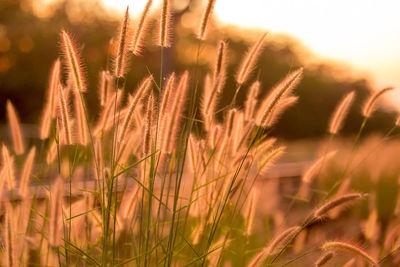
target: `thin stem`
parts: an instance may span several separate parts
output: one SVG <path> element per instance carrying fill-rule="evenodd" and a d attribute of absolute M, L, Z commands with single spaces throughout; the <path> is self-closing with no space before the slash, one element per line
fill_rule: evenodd
<path fill-rule="evenodd" d="M 340 184 L 342 180 L 346 175 L 349 168 L 354 158 L 354 157 L 357 147 L 359 140 L 367 122 L 368 118 L 369 117 L 364 117 L 364 118 L 357 134 L 354 141 L 348 160 L 343 172 L 339 178 L 337 183 L 331 188 L 326 196 L 322 201 L 323 201 L 330 197 Z"/>
<path fill-rule="evenodd" d="M 114 161 L 116 146 L 117 135 L 115 127 L 116 125 L 117 102 L 117 100 L 119 83 L 119 79 L 117 77 L 116 82 L 116 92 L 114 100 L 114 112 L 113 117 L 112 138 L 111 155 L 110 166 L 111 164 L 110 173 L 110 182 L 109 191 L 107 199 L 107 205 L 105 209 L 104 220 L 105 221 L 104 226 L 103 248 L 102 263 L 103 266 L 106 266 L 107 262 L 108 244 L 109 227 L 110 219 L 110 214 L 111 210 L 110 210 L 112 202 L 112 196 L 114 180 Z"/>
<path fill-rule="evenodd" d="M 196 111 L 196 107 L 198 87 L 198 81 L 197 72 L 199 59 L 201 48 L 201 43 L 199 40 L 198 47 L 196 57 L 195 69 L 194 74 L 194 78 L 196 82 L 194 89 L 192 93 L 189 117 L 189 123 L 185 124 L 184 135 L 184 146 L 181 157 L 181 163 L 177 162 L 177 173 L 175 183 L 175 187 L 173 207 L 170 232 L 169 233 L 168 245 L 166 254 L 166 260 L 164 265 L 171 266 L 172 256 L 172 249 L 174 242 L 175 231 L 174 231 L 176 216 L 176 212 L 180 190 L 183 173 L 185 162 L 188 144 L 189 137 L 195 120 Z"/>
<path fill-rule="evenodd" d="M 241 88 L 242 84 L 240 84 L 238 83 L 236 87 L 234 95 L 232 100 L 229 106 L 230 108 L 234 107 L 236 100 L 238 94 Z"/>

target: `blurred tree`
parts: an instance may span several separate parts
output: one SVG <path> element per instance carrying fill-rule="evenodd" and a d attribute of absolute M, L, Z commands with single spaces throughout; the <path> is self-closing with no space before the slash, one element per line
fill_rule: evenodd
<path fill-rule="evenodd" d="M 106 13 L 98 1 L 87 2 L 78 0 L 66 1 L 58 1 L 47 10 L 40 9 L 34 1 L 7 1 L 0 1 L 0 121 L 5 123 L 5 104 L 7 99 L 11 99 L 19 112 L 22 123 L 38 123 L 44 102 L 44 94 L 47 87 L 48 75 L 52 63 L 59 55 L 59 32 L 63 28 L 72 33 L 78 45 L 82 45 L 82 57 L 89 86 L 86 96 L 93 120 L 99 108 L 97 92 L 99 72 L 110 65 L 109 40 L 116 35 L 119 18 L 101 15 Z M 351 90 L 356 90 L 357 100 L 350 113 L 342 133 L 347 134 L 354 134 L 361 124 L 360 107 L 370 89 L 366 79 L 357 79 L 339 78 L 347 71 L 335 66 L 323 63 L 306 68 L 304 79 L 296 90 L 296 94 L 300 97 L 297 105 L 289 109 L 282 117 L 274 130 L 275 135 L 285 138 L 307 138 L 320 136 L 325 133 L 331 114 L 343 95 Z M 173 35 L 173 47 L 166 54 L 164 70 L 166 74 L 174 70 L 181 74 L 182 70 L 195 68 L 197 41 L 195 37 L 199 20 L 199 6 L 197 1 L 186 1 L 184 5 L 177 6 L 173 21 L 175 31 Z M 266 94 L 270 88 L 291 70 L 303 65 L 304 48 L 290 37 L 278 37 L 268 39 L 252 80 L 258 76 L 262 83 L 262 95 Z M 253 39 L 253 31 L 246 32 L 246 38 L 241 37 L 237 30 L 214 25 L 211 29 L 209 36 L 202 48 L 198 64 L 201 84 L 206 72 L 211 70 L 216 53 L 216 45 L 221 38 L 228 42 L 229 52 L 228 78 L 220 105 L 221 107 L 229 103 L 233 95 L 234 75 L 240 61 L 251 42 L 249 36 Z M 154 36 L 157 30 L 156 23 L 157 13 L 154 18 L 142 57 L 132 57 L 126 86 L 131 92 L 140 80 L 148 74 L 148 69 L 159 78 L 160 58 L 159 48 L 154 45 Z M 377 112 L 367 126 L 368 131 L 385 131 L 392 126 L 394 119 L 391 114 Z M 242 89 L 237 102 L 243 103 L 250 81 Z M 309 52 L 307 57 L 313 57 Z"/>

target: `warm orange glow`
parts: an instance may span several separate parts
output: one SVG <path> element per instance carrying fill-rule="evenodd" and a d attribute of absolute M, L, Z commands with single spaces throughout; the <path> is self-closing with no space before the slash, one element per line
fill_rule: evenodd
<path fill-rule="evenodd" d="M 296 37 L 322 57 L 326 57 L 347 62 L 362 70 L 370 71 L 378 86 L 400 84 L 400 54 L 398 49 L 400 45 L 400 31 L 400 24 L 398 20 L 398 10 L 400 10 L 400 2 L 395 0 L 376 1 L 372 0 L 355 0 L 351 1 L 341 0 L 334 1 L 324 0 L 293 1 L 289 0 L 269 1 L 246 0 L 247 8 L 243 8 L 243 1 L 231 0 L 218 0 L 215 8 L 218 18 L 225 22 L 245 26 L 266 28 L 273 33 L 287 33 Z"/>
<path fill-rule="evenodd" d="M 244 27 L 256 27 L 266 29 L 273 35 L 282 33 L 291 35 L 301 41 L 321 58 L 343 62 L 351 65 L 361 73 L 369 75 L 372 83 L 378 88 L 386 86 L 395 86 L 400 87 L 400 55 L 399 51 L 400 43 L 400 24 L 397 16 L 400 9 L 400 2 L 396 0 L 385 0 L 381 1 L 367 0 L 339 0 L 335 1 L 321 0 L 294 1 L 290 0 L 271 1 L 249 0 L 245 1 L 245 8 L 243 1 L 235 0 L 217 0 L 215 7 L 215 13 L 218 19 L 224 23 L 238 25 Z M 128 4 L 132 6 L 134 14 L 140 12 L 147 0 L 137 0 L 133 2 L 126 0 L 103 0 L 105 5 L 118 11 L 123 10 Z M 158 5 L 160 1 L 155 0 L 154 6 Z"/>

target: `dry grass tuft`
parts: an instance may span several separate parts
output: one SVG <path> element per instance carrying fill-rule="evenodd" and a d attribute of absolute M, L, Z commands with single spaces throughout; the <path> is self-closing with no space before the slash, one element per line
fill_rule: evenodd
<path fill-rule="evenodd" d="M 361 257 L 374 266 L 379 266 L 379 263 L 371 256 L 365 251 L 355 245 L 346 242 L 340 241 L 328 241 L 323 244 L 322 249 L 325 250 L 346 250 L 351 252 Z"/>

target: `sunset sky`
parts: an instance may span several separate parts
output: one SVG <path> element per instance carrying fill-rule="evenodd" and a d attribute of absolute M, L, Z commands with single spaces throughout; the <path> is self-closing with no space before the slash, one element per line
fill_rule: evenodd
<path fill-rule="evenodd" d="M 239 25 L 245 27 L 256 27 L 268 30 L 273 34 L 285 33 L 293 36 L 321 58 L 347 63 L 363 74 L 369 75 L 376 88 L 387 86 L 400 86 L 400 22 L 397 15 L 400 10 L 400 0 L 383 0 L 379 1 L 373 0 L 309 0 L 305 1 L 283 0 L 217 0 L 215 8 L 215 14 L 218 20 L 224 23 Z M 102 0 L 107 7 L 122 10 L 129 4 L 132 8 L 134 13 L 140 12 L 146 1 L 142 0 L 129 1 L 125 0 Z M 179 0 L 178 2 L 187 2 L 184 0 Z"/>
<path fill-rule="evenodd" d="M 400 86 L 400 22 L 398 16 L 400 9 L 400 1 L 392 0 L 383 0 L 379 1 L 373 0 L 310 0 L 304 1 L 282 0 L 277 1 L 263 0 L 246 0 L 248 8 L 243 8 L 243 1 L 235 0 L 218 0 L 216 6 L 216 13 L 219 19 L 225 22 L 238 24 L 244 26 L 265 28 L 273 33 L 283 32 L 294 36 L 320 56 L 347 62 L 362 70 L 369 71 L 373 76 L 378 86 L 392 85 L 393 82 Z"/>

